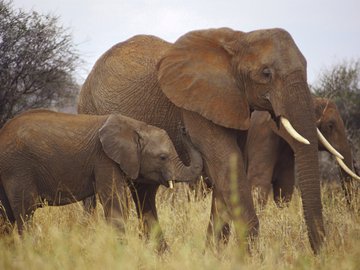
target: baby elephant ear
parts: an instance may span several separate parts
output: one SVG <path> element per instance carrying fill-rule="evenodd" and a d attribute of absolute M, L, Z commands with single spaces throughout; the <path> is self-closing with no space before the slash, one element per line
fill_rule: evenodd
<path fill-rule="evenodd" d="M 190 32 L 177 40 L 158 64 L 158 80 L 162 90 L 169 100 L 177 106 L 187 110 L 196 112 L 215 123 L 225 127 L 244 130 L 249 128 L 250 118 L 250 110 L 244 90 L 239 88 L 233 71 L 232 60 L 234 53 L 230 48 L 234 44 L 239 41 L 242 33 L 226 28 Z"/>
<path fill-rule="evenodd" d="M 100 139 L 103 149 L 107 156 L 120 165 L 120 167 L 126 175 L 135 180 L 138 176 L 140 168 L 140 147 L 138 143 L 139 136 L 135 130 L 131 127 L 127 121 L 119 116 L 111 115 L 100 129 L 99 134 Z"/>

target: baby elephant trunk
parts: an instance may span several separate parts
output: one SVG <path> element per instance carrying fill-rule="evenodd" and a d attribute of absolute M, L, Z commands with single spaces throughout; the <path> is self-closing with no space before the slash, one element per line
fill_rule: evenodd
<path fill-rule="evenodd" d="M 174 177 L 176 182 L 191 182 L 197 180 L 198 180 L 201 175 L 203 168 L 203 160 L 200 152 L 195 149 L 194 145 L 191 143 L 188 137 L 184 135 L 183 138 L 183 142 L 188 153 L 191 161 L 189 166 L 184 165 L 184 164 L 177 155 L 175 162 L 175 175 Z"/>

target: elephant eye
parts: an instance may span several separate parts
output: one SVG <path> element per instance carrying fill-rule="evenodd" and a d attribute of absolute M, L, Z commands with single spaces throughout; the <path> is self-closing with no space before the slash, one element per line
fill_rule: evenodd
<path fill-rule="evenodd" d="M 161 161 L 166 161 L 168 159 L 168 155 L 166 154 L 161 154 L 160 153 L 159 158 Z"/>
<path fill-rule="evenodd" d="M 332 130 L 334 126 L 334 122 L 332 121 L 331 120 L 328 124 L 328 128 L 331 130 Z"/>
<path fill-rule="evenodd" d="M 271 72 L 270 68 L 266 67 L 262 70 L 262 72 L 263 76 L 267 78 L 271 78 L 272 73 Z"/>

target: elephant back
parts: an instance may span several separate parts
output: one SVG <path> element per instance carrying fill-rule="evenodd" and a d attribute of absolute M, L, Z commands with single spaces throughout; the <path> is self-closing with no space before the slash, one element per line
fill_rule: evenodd
<path fill-rule="evenodd" d="M 181 115 L 179 109 L 173 105 L 163 93 L 160 88 L 157 78 L 157 64 L 167 51 L 171 48 L 172 44 L 165 41 L 157 37 L 149 35 L 137 35 L 123 42 L 116 44 L 102 55 L 97 61 L 82 87 L 79 96 L 78 113 L 104 115 L 102 114 L 120 113 L 127 116 L 161 128 L 166 130 L 172 140 L 181 159 L 186 161 L 185 152 L 181 144 L 179 134 L 179 125 L 181 122 Z"/>
<path fill-rule="evenodd" d="M 156 76 L 155 72 L 157 63 L 169 46 L 171 45 L 163 40 L 153 36 L 143 35 L 138 35 L 117 44 L 112 47 L 107 51 L 98 59 L 84 83 L 80 91 L 78 109 L 78 113 L 99 114 L 106 114 L 120 112 L 126 112 L 136 107 L 133 100 L 135 100 L 134 96 L 139 92 L 143 95 L 152 90 L 156 87 Z"/>

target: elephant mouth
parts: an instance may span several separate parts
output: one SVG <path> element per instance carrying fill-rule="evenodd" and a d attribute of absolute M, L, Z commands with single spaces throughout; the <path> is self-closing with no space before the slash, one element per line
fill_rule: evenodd
<path fill-rule="evenodd" d="M 297 132 L 288 119 L 282 116 L 280 118 L 281 125 L 282 124 L 285 129 L 291 136 L 292 137 L 299 142 L 305 144 L 310 144 L 309 140 L 308 140 L 302 136 L 302 135 Z"/>
<path fill-rule="evenodd" d="M 280 115 L 281 116 L 274 116 L 276 115 L 272 113 L 270 114 L 272 119 L 276 124 L 277 129 L 279 130 L 281 125 L 291 137 L 297 141 L 303 144 L 310 144 L 309 140 L 304 137 L 299 133 L 296 130 L 292 125 L 290 121 L 284 116 Z"/>
<path fill-rule="evenodd" d="M 351 177 L 359 181 L 360 181 L 360 177 L 349 168 L 348 167 L 343 161 L 344 157 L 329 143 L 325 137 L 318 128 L 316 128 L 318 140 L 326 150 L 327 150 L 335 157 L 337 162 L 342 169 Z M 296 131 L 293 127 L 288 119 L 282 116 L 276 118 L 277 120 L 276 122 L 279 129 L 279 121 L 285 129 L 290 135 L 292 137 L 299 142 L 303 144 L 310 144 L 310 142 Z"/>
<path fill-rule="evenodd" d="M 280 123 L 291 137 L 297 141 L 303 144 L 310 144 L 309 140 L 308 140 L 300 134 L 295 129 L 287 118 L 283 116 L 276 117 L 275 115 L 271 114 L 271 118 L 274 120 L 276 124 L 278 129 L 280 129 Z M 327 140 L 318 128 L 316 128 L 318 140 L 331 154 L 335 156 L 337 161 L 339 164 L 350 176 L 359 178 L 358 176 L 354 175 L 354 173 L 353 172 L 349 172 L 349 170 L 342 160 L 344 159 L 343 155 L 340 154 Z"/>
<path fill-rule="evenodd" d="M 173 189 L 174 187 L 174 183 L 178 181 L 168 178 L 168 180 L 162 177 L 161 177 L 157 179 L 159 180 L 152 179 L 154 180 L 145 180 L 142 178 L 135 180 L 136 182 L 148 184 L 154 184 L 159 183 L 157 184 L 163 185 L 168 188 Z"/>
<path fill-rule="evenodd" d="M 173 189 L 174 187 L 175 180 L 173 180 L 170 178 L 165 178 L 161 177 L 160 181 L 159 181 L 161 185 L 165 186 L 167 188 Z"/>
<path fill-rule="evenodd" d="M 161 185 L 163 185 L 168 188 L 173 189 L 174 187 L 174 183 L 177 181 L 172 178 L 174 177 L 171 177 L 166 173 L 160 177 L 159 181 Z"/>
<path fill-rule="evenodd" d="M 316 128 L 317 134 L 318 139 L 320 144 L 320 147 L 325 150 L 325 149 L 333 155 L 339 165 L 345 173 L 354 179 L 360 181 L 360 177 L 359 177 L 357 172 L 354 172 L 343 162 L 344 156 L 335 149 L 325 137 L 318 128 Z M 289 120 L 286 118 L 282 116 L 275 116 L 275 114 L 271 113 L 270 114 L 271 119 L 275 122 L 277 129 L 280 129 L 280 125 L 282 125 L 290 136 L 299 142 L 303 144 L 310 144 L 308 140 L 299 134 L 292 126 Z"/>

